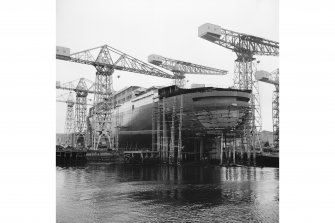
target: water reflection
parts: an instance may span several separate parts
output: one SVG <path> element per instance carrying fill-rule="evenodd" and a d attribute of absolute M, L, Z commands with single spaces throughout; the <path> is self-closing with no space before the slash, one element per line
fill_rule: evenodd
<path fill-rule="evenodd" d="M 278 169 L 266 168 L 251 168 L 237 167 L 233 168 L 186 166 L 182 167 L 162 166 L 147 167 L 143 166 L 128 166 L 118 165 L 114 166 L 104 165 L 90 165 L 80 168 L 57 168 L 57 221 L 62 222 L 182 222 L 188 221 L 197 222 L 207 222 L 211 221 L 226 222 L 278 222 L 279 173 Z"/>

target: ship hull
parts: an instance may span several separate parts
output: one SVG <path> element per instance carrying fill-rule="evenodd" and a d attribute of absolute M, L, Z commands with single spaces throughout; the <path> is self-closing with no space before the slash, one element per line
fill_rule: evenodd
<path fill-rule="evenodd" d="M 115 116 L 115 120 L 118 120 L 118 144 L 120 148 L 128 148 L 145 149 L 154 148 L 158 145 L 157 138 L 163 136 L 163 129 L 165 129 L 165 137 L 171 138 L 171 132 L 174 132 L 175 145 L 178 139 L 179 123 L 180 118 L 182 118 L 181 130 L 183 143 L 187 147 L 192 147 L 192 140 L 188 140 L 196 137 L 200 135 L 213 136 L 219 135 L 223 132 L 228 132 L 242 125 L 249 107 L 249 101 L 251 96 L 251 92 L 231 89 L 226 89 L 202 88 L 194 90 L 187 90 L 175 92 L 168 91 L 168 93 L 161 91 L 156 95 L 154 93 L 146 95 L 141 99 L 136 99 L 126 103 L 114 111 Z M 165 119 L 165 125 L 162 124 Z"/>

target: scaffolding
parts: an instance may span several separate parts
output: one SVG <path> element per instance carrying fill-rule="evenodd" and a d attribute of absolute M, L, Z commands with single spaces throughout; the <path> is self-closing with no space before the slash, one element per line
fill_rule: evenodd
<path fill-rule="evenodd" d="M 257 151 L 255 146 L 251 146 L 255 144 L 252 137 L 253 131 L 251 124 L 253 120 L 252 110 L 251 105 L 247 107 L 239 107 L 239 111 L 245 114 L 241 118 L 241 122 L 237 125 L 229 129 L 222 129 L 220 134 L 217 134 L 215 137 L 216 147 L 219 154 L 219 159 L 220 165 L 235 165 L 239 161 L 244 164 L 249 165 L 256 165 L 256 155 Z"/>
<path fill-rule="evenodd" d="M 210 129 L 194 127 L 183 128 L 183 95 L 178 95 L 171 98 L 160 97 L 154 102 L 152 113 L 152 151 L 158 151 L 161 163 L 177 164 L 188 159 L 196 161 L 203 161 L 206 155 L 210 150 L 208 146 L 211 142 L 215 142 L 215 138 L 219 138 L 220 154 L 220 164 L 236 165 L 237 157 L 241 160 L 246 160 L 245 164 L 251 165 L 253 157 L 255 163 L 256 153 L 256 147 L 250 146 L 253 142 L 251 123 L 253 121 L 252 110 L 250 106 L 240 107 L 230 106 L 226 107 L 229 111 L 237 109 L 244 114 L 241 121 L 237 126 L 227 129 L 223 128 L 215 129 Z M 184 144 L 193 146 L 186 151 L 182 149 Z M 208 135 L 205 131 L 212 131 L 216 132 Z M 192 112 L 187 115 L 193 115 L 197 112 Z M 230 118 L 234 117 L 233 112 L 231 114 Z M 183 130 L 188 132 L 183 134 Z"/>
<path fill-rule="evenodd" d="M 158 151 L 160 158 L 163 163 L 167 163 L 172 164 L 176 163 L 178 164 L 182 162 L 183 142 L 182 138 L 183 106 L 183 95 L 174 96 L 172 106 L 167 106 L 166 97 L 159 98 L 154 102 L 152 114 L 152 151 Z M 176 144 L 176 139 L 178 140 L 177 145 Z"/>
<path fill-rule="evenodd" d="M 114 134 L 115 140 L 114 139 L 115 144 L 115 149 L 118 150 L 119 148 L 119 137 L 121 125 L 121 121 L 120 116 L 119 106 L 116 106 L 115 124 L 115 132 L 114 130 L 115 136 Z"/>
<path fill-rule="evenodd" d="M 203 161 L 208 155 L 208 159 L 212 150 L 211 143 L 215 143 L 215 138 L 219 140 L 218 145 L 220 156 L 220 163 L 223 165 L 235 165 L 237 161 L 242 160 L 245 164 L 250 165 L 255 162 L 256 154 L 256 147 L 252 146 L 253 142 L 251 123 L 253 119 L 251 106 L 237 107 L 232 105 L 225 108 L 229 111 L 227 118 L 236 118 L 236 113 L 231 111 L 238 111 L 244 114 L 236 126 L 229 128 L 224 127 L 220 128 L 211 128 L 200 126 L 183 127 L 183 95 L 178 95 L 171 98 L 166 98 L 162 97 L 158 100 L 154 102 L 154 106 L 152 112 L 152 150 L 159 152 L 162 163 L 179 163 L 186 160 Z M 189 111 L 187 115 L 196 117 L 199 112 L 193 111 Z M 183 151 L 183 144 L 189 149 Z M 203 111 L 204 115 L 211 115 Z"/>

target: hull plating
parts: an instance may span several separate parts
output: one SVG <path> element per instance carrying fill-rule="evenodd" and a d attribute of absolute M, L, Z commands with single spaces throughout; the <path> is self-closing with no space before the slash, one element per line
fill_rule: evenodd
<path fill-rule="evenodd" d="M 227 89 L 206 89 L 200 92 L 194 92 L 181 94 L 165 97 L 165 115 L 168 132 L 171 129 L 172 111 L 174 105 L 176 113 L 175 120 L 178 120 L 181 103 L 181 97 L 183 97 L 183 112 L 182 133 L 183 137 L 191 137 L 197 134 L 213 135 L 217 135 L 224 131 L 228 131 L 239 126 L 243 123 L 246 114 L 246 110 L 249 106 L 248 102 L 251 96 L 249 92 Z M 156 110 L 155 103 L 155 99 L 158 95 L 153 92 L 125 103 L 114 111 L 114 119 L 119 121 L 120 130 L 119 133 L 119 146 L 124 148 L 151 148 L 152 140 L 152 131 L 153 115 Z M 164 112 L 160 111 L 160 120 L 162 121 Z M 154 129 L 157 129 L 157 120 L 154 120 Z M 175 125 L 175 132 L 178 132 L 178 125 Z M 162 106 L 163 100 L 159 98 L 159 102 Z M 160 128 L 162 130 L 162 122 Z"/>

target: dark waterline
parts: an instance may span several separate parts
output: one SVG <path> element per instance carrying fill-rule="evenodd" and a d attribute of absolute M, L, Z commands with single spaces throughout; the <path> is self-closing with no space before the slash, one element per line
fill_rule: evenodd
<path fill-rule="evenodd" d="M 232 222 L 279 222 L 279 168 L 239 167 L 230 168 L 220 167 L 212 167 L 186 166 L 182 167 L 162 166 L 136 166 L 114 165 L 88 165 L 80 167 L 57 167 L 56 173 L 57 181 L 57 222 L 67 223 L 98 222 Z"/>

